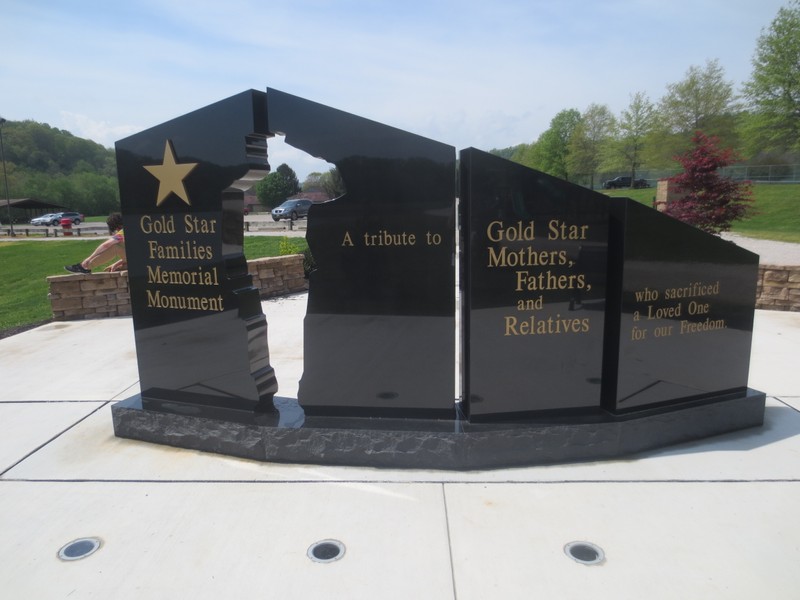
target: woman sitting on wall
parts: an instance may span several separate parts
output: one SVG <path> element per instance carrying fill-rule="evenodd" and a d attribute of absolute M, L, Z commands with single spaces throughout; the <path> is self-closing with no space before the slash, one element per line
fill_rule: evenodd
<path fill-rule="evenodd" d="M 94 266 L 105 264 L 113 259 L 118 259 L 112 264 L 103 269 L 108 272 L 113 272 L 126 270 L 127 266 L 124 240 L 123 221 L 120 213 L 112 213 L 106 220 L 111 237 L 99 245 L 91 255 L 78 264 L 64 266 L 66 270 L 72 273 L 89 274 Z"/>

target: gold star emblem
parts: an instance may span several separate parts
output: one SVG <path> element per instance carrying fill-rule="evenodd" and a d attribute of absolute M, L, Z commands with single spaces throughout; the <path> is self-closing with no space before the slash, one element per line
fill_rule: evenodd
<path fill-rule="evenodd" d="M 156 205 L 160 206 L 169 195 L 173 193 L 183 200 L 187 205 L 191 205 L 189 198 L 184 185 L 183 181 L 188 175 L 199 163 L 184 163 L 180 164 L 176 162 L 174 150 L 169 139 L 165 144 L 163 163 L 159 165 L 145 166 L 144 168 L 159 180 L 159 187 Z"/>

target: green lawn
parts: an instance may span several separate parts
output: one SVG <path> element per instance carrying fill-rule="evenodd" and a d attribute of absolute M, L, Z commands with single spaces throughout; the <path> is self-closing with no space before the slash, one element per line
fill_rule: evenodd
<path fill-rule="evenodd" d="M 91 253 L 104 237 L 87 240 L 31 241 L 0 241 L 0 332 L 7 329 L 46 321 L 52 317 L 48 297 L 47 276 L 67 274 L 63 269 L 64 265 L 79 262 Z M 304 238 L 287 238 L 276 236 L 246 236 L 245 241 L 245 253 L 249 259 L 280 255 L 287 243 L 294 245 L 294 251 L 301 252 L 307 248 Z"/>
<path fill-rule="evenodd" d="M 751 216 L 733 224 L 732 231 L 749 237 L 781 241 L 800 243 L 800 184 L 754 184 L 753 189 L 753 210 Z M 656 188 L 630 190 L 626 189 L 604 192 L 611 197 L 627 197 L 652 207 L 656 193 Z"/>
<path fill-rule="evenodd" d="M 51 317 L 46 279 L 48 275 L 64 274 L 63 265 L 78 262 L 90 254 L 102 238 L 94 238 L 87 240 L 30 241 L 0 242 L 0 331 L 47 320 Z M 753 215 L 733 225 L 733 231 L 750 237 L 800 243 L 800 184 L 756 184 L 754 188 Z M 246 236 L 245 241 L 245 252 L 248 258 L 274 256 L 293 251 L 301 252 L 307 248 L 304 238 L 287 238 L 280 236 Z M 607 194 L 616 197 L 628 197 L 652 207 L 656 192 L 655 188 L 632 190 L 613 190 Z M 106 217 L 97 217 L 86 220 L 103 222 Z M 292 251 L 286 245 L 296 245 Z"/>

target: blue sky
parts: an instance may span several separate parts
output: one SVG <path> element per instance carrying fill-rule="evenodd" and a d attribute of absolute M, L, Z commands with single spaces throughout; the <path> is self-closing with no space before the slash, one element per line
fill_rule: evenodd
<path fill-rule="evenodd" d="M 10 120 L 34 119 L 113 147 L 114 141 L 247 89 L 274 88 L 462 148 L 472 146 L 486 150 L 535 141 L 558 111 L 572 107 L 582 111 L 591 103 L 607 104 L 616 115 L 626 107 L 633 92 L 645 92 L 654 103 L 664 95 L 667 84 L 681 81 L 689 67 L 717 58 L 737 91 L 749 77 L 756 40 L 788 0 L 409 0 L 395 2 L 342 0 L 127 0 L 123 2 L 84 0 L 3 0 L 0 16 L 0 116 Z M 278 142 L 270 150 L 272 167 L 286 161 L 301 177 L 321 167 L 303 154 Z"/>

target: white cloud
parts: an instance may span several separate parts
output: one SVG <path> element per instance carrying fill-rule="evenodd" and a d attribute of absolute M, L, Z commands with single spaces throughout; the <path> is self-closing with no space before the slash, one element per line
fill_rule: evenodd
<path fill-rule="evenodd" d="M 760 29 L 768 25 L 785 0 L 674 0 L 668 3 L 658 0 L 547 0 L 431 0 L 394 3 L 306 0 L 157 1 L 143 0 L 115 3 L 6 0 L 0 53 L 11 58 L 0 65 L 0 115 L 13 120 L 34 119 L 108 145 L 123 137 L 247 89 L 271 87 L 453 145 L 488 149 L 533 141 L 559 111 L 568 108 L 584 109 L 591 103 L 607 104 L 615 114 L 627 106 L 631 92 L 644 91 L 656 102 L 670 83 L 680 80 L 691 65 L 703 65 L 708 58 L 719 58 L 728 78 L 739 84 L 750 75 L 750 60 Z"/>
<path fill-rule="evenodd" d="M 96 121 L 85 115 L 78 114 L 65 111 L 61 111 L 61 128 L 71 132 L 74 135 L 92 140 L 108 148 L 113 148 L 116 141 L 142 130 L 141 126 L 119 124 L 113 125 L 105 121 Z"/>

